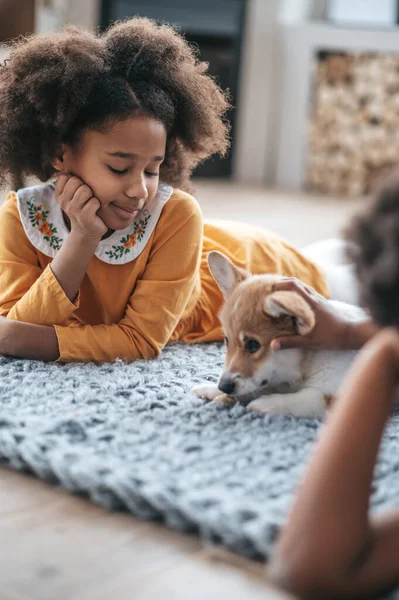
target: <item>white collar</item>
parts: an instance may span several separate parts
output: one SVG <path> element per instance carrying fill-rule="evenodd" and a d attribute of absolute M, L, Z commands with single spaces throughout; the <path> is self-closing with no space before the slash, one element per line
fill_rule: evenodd
<path fill-rule="evenodd" d="M 65 224 L 61 208 L 55 199 L 54 192 L 55 186 L 53 182 L 22 189 L 17 192 L 17 202 L 21 220 L 28 239 L 41 253 L 53 258 L 62 245 L 69 232 Z M 106 264 L 124 264 L 132 261 L 139 256 L 145 246 L 157 223 L 164 205 L 170 198 L 173 188 L 166 185 L 160 185 L 157 193 L 153 199 L 137 216 L 133 222 L 125 230 L 117 230 L 108 238 L 100 241 L 94 255 Z"/>

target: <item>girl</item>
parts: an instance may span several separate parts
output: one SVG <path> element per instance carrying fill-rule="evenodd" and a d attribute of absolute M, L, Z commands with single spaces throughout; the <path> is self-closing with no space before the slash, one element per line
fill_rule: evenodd
<path fill-rule="evenodd" d="M 10 175 L 33 175 L 48 183 L 10 193 L 0 211 L 0 353 L 35 359 L 67 361 L 112 361 L 118 357 L 130 360 L 156 357 L 166 343 L 174 341 L 197 342 L 223 339 L 217 314 L 223 300 L 207 268 L 206 255 L 212 249 L 220 249 L 239 265 L 256 273 L 269 271 L 296 276 L 326 295 L 327 285 L 320 269 L 288 244 L 263 230 L 239 224 L 204 223 L 197 202 L 187 193 L 191 171 L 200 162 L 215 152 L 222 153 L 227 150 L 226 98 L 183 38 L 169 26 L 157 26 L 153 21 L 137 18 L 113 25 L 101 36 L 70 27 L 56 34 L 15 41 L 9 59 L 0 70 L 0 184 Z"/>
<path fill-rule="evenodd" d="M 329 418 L 329 422 L 309 467 L 286 527 L 283 531 L 269 569 L 272 580 L 303 598 L 364 598 L 385 591 L 399 582 L 399 510 L 377 516 L 369 514 L 369 502 L 374 468 L 384 427 L 391 414 L 399 376 L 399 178 L 397 176 L 386 182 L 377 195 L 376 201 L 367 214 L 355 221 L 347 235 L 355 244 L 352 254 L 360 284 L 361 301 L 368 307 L 377 326 L 365 323 L 361 335 L 352 339 L 352 345 L 357 346 L 364 339 L 374 337 L 361 352 L 353 369 L 342 387 L 340 397 Z M 319 315 L 327 333 L 318 332 L 313 340 L 314 344 L 327 345 L 328 332 L 340 331 L 340 324 L 310 290 L 302 289 L 302 293 L 312 297 L 319 310 Z M 345 344 L 343 335 L 337 345 Z M 384 327 L 377 333 L 378 326 Z"/>

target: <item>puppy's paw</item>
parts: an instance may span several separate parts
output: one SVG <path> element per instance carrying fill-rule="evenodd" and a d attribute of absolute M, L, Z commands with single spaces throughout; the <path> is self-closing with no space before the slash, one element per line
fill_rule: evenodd
<path fill-rule="evenodd" d="M 213 401 L 217 397 L 221 395 L 221 391 L 219 389 L 216 384 L 213 384 L 209 382 L 205 382 L 207 383 L 199 384 L 193 387 L 191 391 L 197 396 L 201 398 L 205 399 L 209 401 Z"/>
<path fill-rule="evenodd" d="M 222 393 L 214 398 L 214 402 L 220 403 L 229 406 L 234 406 L 237 402 L 237 400 L 232 397 Z"/>
<path fill-rule="evenodd" d="M 206 400 L 224 404 L 229 406 L 233 406 L 237 401 L 233 398 L 221 392 L 221 391 L 216 384 L 207 383 L 203 383 L 193 387 L 192 392 L 197 396 Z"/>
<path fill-rule="evenodd" d="M 290 412 L 289 408 L 285 405 L 280 396 L 276 394 L 277 395 L 262 396 L 248 404 L 247 409 L 262 415 L 271 414 L 277 415 L 278 414 L 286 414 Z"/>

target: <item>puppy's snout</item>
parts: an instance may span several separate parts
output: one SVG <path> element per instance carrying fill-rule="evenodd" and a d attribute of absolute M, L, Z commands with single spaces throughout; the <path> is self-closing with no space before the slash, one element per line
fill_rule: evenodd
<path fill-rule="evenodd" d="M 234 380 L 229 376 L 224 375 L 220 380 L 218 384 L 218 388 L 223 392 L 226 394 L 230 395 L 234 393 L 236 389 L 236 384 Z"/>

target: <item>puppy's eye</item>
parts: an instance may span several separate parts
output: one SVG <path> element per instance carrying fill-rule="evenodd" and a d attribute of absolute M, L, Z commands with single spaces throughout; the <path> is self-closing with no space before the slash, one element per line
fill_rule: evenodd
<path fill-rule="evenodd" d="M 229 339 L 226 337 L 224 337 L 225 345 L 228 346 L 229 344 Z"/>
<path fill-rule="evenodd" d="M 248 339 L 245 343 L 245 351 L 251 353 L 255 353 L 260 349 L 261 345 L 257 340 L 252 339 Z"/>

